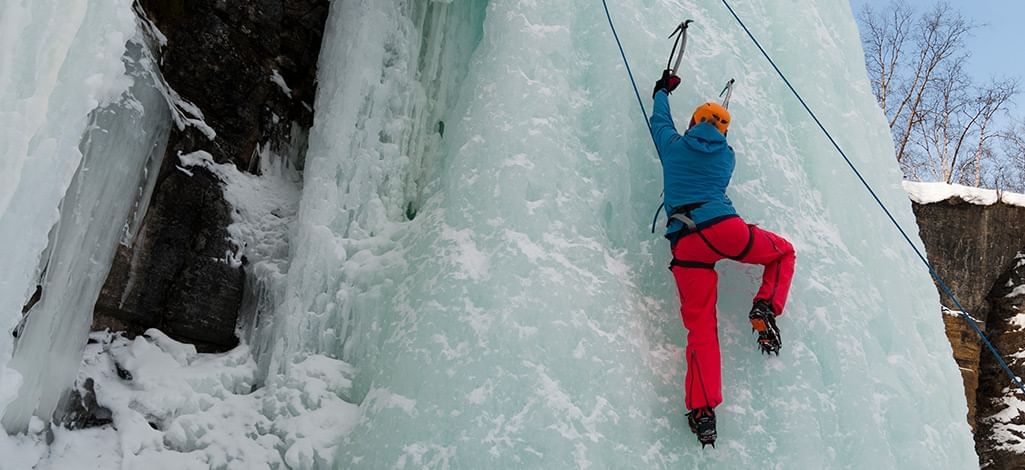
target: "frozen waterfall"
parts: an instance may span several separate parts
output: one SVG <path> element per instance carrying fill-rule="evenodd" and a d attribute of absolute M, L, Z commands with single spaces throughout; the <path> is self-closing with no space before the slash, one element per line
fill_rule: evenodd
<path fill-rule="evenodd" d="M 800 258 L 791 311 L 781 322 L 788 342 L 784 356 L 767 360 L 755 353 L 745 316 L 759 269 L 723 262 L 719 305 L 727 399 L 720 416 L 721 454 L 698 451 L 682 418 L 682 329 L 670 278 L 663 268 L 668 256 L 666 242 L 649 235 L 645 227 L 658 194 L 659 169 L 600 9 L 592 3 L 490 2 L 454 2 L 466 21 L 483 21 L 481 38 L 452 25 L 444 29 L 446 49 L 476 46 L 464 81 L 449 80 L 459 99 L 432 90 L 434 74 L 394 74 L 413 59 L 403 47 L 411 20 L 432 41 L 438 34 L 415 8 L 365 7 L 336 3 L 321 63 L 321 86 L 299 221 L 300 237 L 288 283 L 290 301 L 310 299 L 283 311 L 292 322 L 279 345 L 284 363 L 312 352 L 338 357 L 359 367 L 353 400 L 361 405 L 361 419 L 338 450 L 339 466 L 587 467 L 669 466 L 706 461 L 748 466 L 783 461 L 795 467 L 882 466 L 975 465 L 956 368 L 949 360 L 932 284 L 880 215 L 860 209 L 868 197 L 721 5 L 666 2 L 648 6 L 619 2 L 616 12 L 633 64 L 653 79 L 668 44 L 659 39 L 685 16 L 696 19 L 680 89 L 671 100 L 682 109 L 714 95 L 728 78 L 738 78 L 732 137 L 740 161 L 731 196 L 744 216 L 794 239 Z M 849 149 L 907 227 L 914 224 L 892 157 L 889 135 L 867 84 L 854 22 L 845 1 L 776 7 L 768 2 L 742 10 L 788 71 L 831 128 L 844 130 L 840 144 Z M 436 156 L 410 157 L 434 118 L 447 123 Z M 402 110 L 426 91 L 434 117 Z M 461 70 L 465 56 L 434 54 L 443 69 Z M 411 192 L 408 175 L 428 171 L 428 184 Z M 403 219 L 408 204 L 422 205 L 411 223 Z"/>
<path fill-rule="evenodd" d="M 126 55 L 127 42 L 135 35 L 136 21 L 128 1 L 65 4 L 61 2 L 0 3 L 0 148 L 0 285 L 0 323 L 4 326 L 0 341 L 0 414 L 5 428 L 23 432 L 32 413 L 47 417 L 55 410 L 60 395 L 71 385 L 81 360 L 93 307 L 131 208 L 135 207 L 152 146 L 167 134 L 157 111 L 149 112 L 157 118 L 143 121 L 145 93 L 141 88 L 131 89 L 132 76 L 142 76 L 138 46 L 133 59 Z M 32 340 L 22 341 L 12 361 L 12 331 L 37 284 L 50 284 L 53 288 L 35 310 L 24 333 Z M 22 390 L 15 410 L 3 411 L 20 384 Z M 127 61 L 135 69 L 125 70 Z"/>
<path fill-rule="evenodd" d="M 153 364 L 134 386 L 100 398 L 125 425 L 99 433 L 126 468 L 147 468 L 162 459 L 200 468 L 977 468 L 961 380 L 945 335 L 932 280 L 790 93 L 720 2 L 677 0 L 611 2 L 612 12 L 645 101 L 672 45 L 664 38 L 683 18 L 695 19 L 681 72 L 683 83 L 670 99 L 681 125 L 693 105 L 715 97 L 728 79 L 737 78 L 730 136 L 739 161 L 729 195 L 742 216 L 792 240 L 799 260 L 787 314 L 779 319 L 784 345 L 779 358 L 759 355 L 746 317 L 762 268 L 725 261 L 719 264 L 719 319 L 725 401 L 718 411 L 719 449 L 701 449 L 687 427 L 683 403 L 684 331 L 668 262 L 668 242 L 648 232 L 661 187 L 660 166 L 600 4 L 590 0 L 544 1 L 462 0 L 333 1 L 320 57 L 315 114 L 287 261 L 251 308 L 260 317 L 243 328 L 243 345 L 226 355 L 200 355 L 159 335 L 111 345 L 127 364 Z M 870 92 L 854 20 L 846 0 L 762 0 L 735 7 L 905 227 L 916 231 L 885 121 Z M 73 108 L 73 124 L 51 122 L 7 89 L 19 80 L 12 70 L 40 68 L 13 54 L 6 28 L 0 28 L 0 118 L 21 147 L 0 147 L 0 230 L 6 272 L 0 275 L 0 322 L 13 326 L 37 276 L 40 258 L 81 154 L 76 152 L 90 111 L 127 89 L 126 83 L 90 105 Z M 24 423 L 35 409 L 22 394 L 32 386 L 6 367 L 12 350 L 9 337 L 0 340 L 0 410 Z M 90 11 L 125 36 L 87 40 L 110 48 L 104 83 L 124 80 L 120 58 L 132 30 L 129 7 Z M 29 150 L 38 139 L 13 128 L 19 112 L 28 114 L 64 145 L 59 175 L 37 176 L 44 161 Z M 82 330 L 65 337 L 26 336 L 18 350 L 62 342 L 82 348 Z M 37 93 L 64 98 L 87 93 L 78 78 Z M 148 410 L 166 415 L 167 429 L 151 429 L 136 415 Z M 223 168 L 226 185 L 256 183 Z M 54 309 L 60 315 L 84 315 L 81 304 Z M 0 26 L 16 21 L 13 7 L 5 4 Z M 77 431 L 57 431 L 58 443 L 75 442 Z M 46 276 L 84 276 L 85 267 Z M 188 162 L 216 166 L 201 154 Z"/>

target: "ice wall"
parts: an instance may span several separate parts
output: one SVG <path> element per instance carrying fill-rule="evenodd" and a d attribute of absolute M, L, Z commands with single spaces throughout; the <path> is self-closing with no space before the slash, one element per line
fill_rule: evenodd
<path fill-rule="evenodd" d="M 17 1 L 0 1 L 0 121 L 0 264 L 4 265 L 0 273 L 0 337 L 0 413 L 13 398 L 22 380 L 21 375 L 6 366 L 14 348 L 10 331 L 21 317 L 21 310 L 39 280 L 40 255 L 47 246 L 49 232 L 58 219 L 58 205 L 69 186 L 82 156 L 79 146 L 91 111 L 104 102 L 119 95 L 131 82 L 125 79 L 122 58 L 127 41 L 136 28 L 130 1 L 120 0 L 107 2 Z M 65 338 L 49 338 L 47 342 L 58 343 Z"/>
<path fill-rule="evenodd" d="M 681 88 L 670 98 L 682 123 L 690 107 L 715 96 L 728 78 L 737 77 L 730 139 L 739 156 L 731 197 L 743 216 L 794 241 L 799 258 L 791 306 L 780 322 L 785 346 L 779 358 L 759 356 L 745 316 L 761 270 L 727 261 L 720 265 L 720 320 L 726 401 L 719 410 L 719 450 L 699 450 L 683 419 L 683 330 L 669 273 L 667 242 L 646 232 L 659 193 L 660 169 L 599 4 L 578 0 L 563 2 L 490 2 L 481 20 L 482 1 L 383 4 L 334 3 L 320 65 L 316 123 L 312 131 L 298 237 L 271 370 L 284 370 L 307 354 L 322 353 L 346 360 L 360 369 L 350 398 L 360 404 L 361 419 L 338 449 L 336 466 L 415 468 L 629 468 L 634 467 L 965 468 L 977 466 L 959 377 L 943 332 L 931 281 L 826 141 L 719 2 L 612 2 L 620 31 L 645 97 L 671 46 L 664 38 L 683 18 L 695 18 Z M 907 228 L 914 225 L 884 120 L 870 93 L 854 22 L 846 1 L 742 2 L 739 11 Z M 419 166 L 406 139 L 424 119 L 410 103 L 425 103 L 416 91 L 425 83 L 408 40 L 431 32 L 420 19 L 423 8 L 443 10 L 450 20 L 482 21 L 482 37 L 449 24 L 444 47 L 475 47 L 465 81 L 449 81 L 459 99 L 451 103 L 426 95 L 441 122 L 439 157 Z M 425 175 L 412 221 L 409 174 Z M 459 70 L 461 56 L 441 57 L 441 69 Z"/>
<path fill-rule="evenodd" d="M 92 320 L 92 311 L 106 278 L 119 242 L 131 243 L 130 216 L 148 205 L 148 197 L 164 154 L 171 123 L 171 115 L 167 103 L 154 78 L 155 66 L 145 45 L 132 41 L 125 54 L 126 76 L 132 80 L 132 86 L 115 101 L 92 112 L 87 129 L 80 139 L 81 162 L 60 204 L 60 219 L 52 232 L 49 246 L 43 257 L 42 298 L 29 312 L 10 364 L 24 376 L 18 396 L 3 416 L 3 427 L 11 431 L 24 430 L 33 414 L 47 420 L 57 407 L 59 399 L 68 391 L 77 373 Z"/>
<path fill-rule="evenodd" d="M 279 373 L 309 354 L 325 353 L 349 361 L 370 361 L 378 356 L 377 322 L 388 317 L 389 302 L 404 271 L 402 237 L 422 203 L 422 194 L 438 170 L 437 147 L 446 127 L 444 119 L 453 97 L 462 94 L 461 79 L 480 33 L 484 1 L 450 3 L 413 1 L 393 2 L 334 1 L 323 41 L 318 77 L 317 114 L 306 159 L 298 222 L 291 244 L 293 261 L 279 305 L 250 336 L 254 343 L 271 345 L 258 355 L 261 367 Z"/>

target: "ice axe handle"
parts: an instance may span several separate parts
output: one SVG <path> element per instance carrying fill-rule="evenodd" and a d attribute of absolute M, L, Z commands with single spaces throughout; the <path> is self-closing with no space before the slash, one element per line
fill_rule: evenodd
<path fill-rule="evenodd" d="M 725 95 L 722 104 L 723 107 L 728 109 L 730 100 L 735 82 L 735 79 L 731 78 L 726 84 L 724 88 L 721 92 L 719 96 L 722 97 Z"/>
<path fill-rule="evenodd" d="M 680 35 L 681 42 L 676 61 L 671 69 L 672 75 L 678 75 L 678 71 L 684 54 L 687 42 L 687 31 L 689 24 L 694 21 L 689 19 L 679 25 L 677 29 Z"/>

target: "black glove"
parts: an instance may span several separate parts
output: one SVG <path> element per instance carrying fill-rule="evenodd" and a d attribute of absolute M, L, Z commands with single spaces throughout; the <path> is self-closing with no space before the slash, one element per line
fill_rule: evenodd
<path fill-rule="evenodd" d="M 675 90 L 681 82 L 681 78 L 679 76 L 673 75 L 669 69 L 664 70 L 661 78 L 655 82 L 654 90 L 652 95 L 653 99 L 659 90 L 665 89 L 669 93 Z"/>

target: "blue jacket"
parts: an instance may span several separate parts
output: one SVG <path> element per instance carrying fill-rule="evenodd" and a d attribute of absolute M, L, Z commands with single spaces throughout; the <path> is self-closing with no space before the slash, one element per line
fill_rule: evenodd
<path fill-rule="evenodd" d="M 651 130 L 663 168 L 665 212 L 670 216 L 676 208 L 689 204 L 704 203 L 692 212 L 691 217 L 700 229 L 720 221 L 738 215 L 726 193 L 735 165 L 735 155 L 733 149 L 727 144 L 726 137 L 711 123 L 701 123 L 691 128 L 681 136 L 676 130 L 670 112 L 667 93 L 663 90 L 655 94 L 653 112 L 651 119 Z M 676 233 L 686 229 L 682 222 L 672 219 L 666 231 L 666 237 L 673 239 L 686 233 Z"/>

